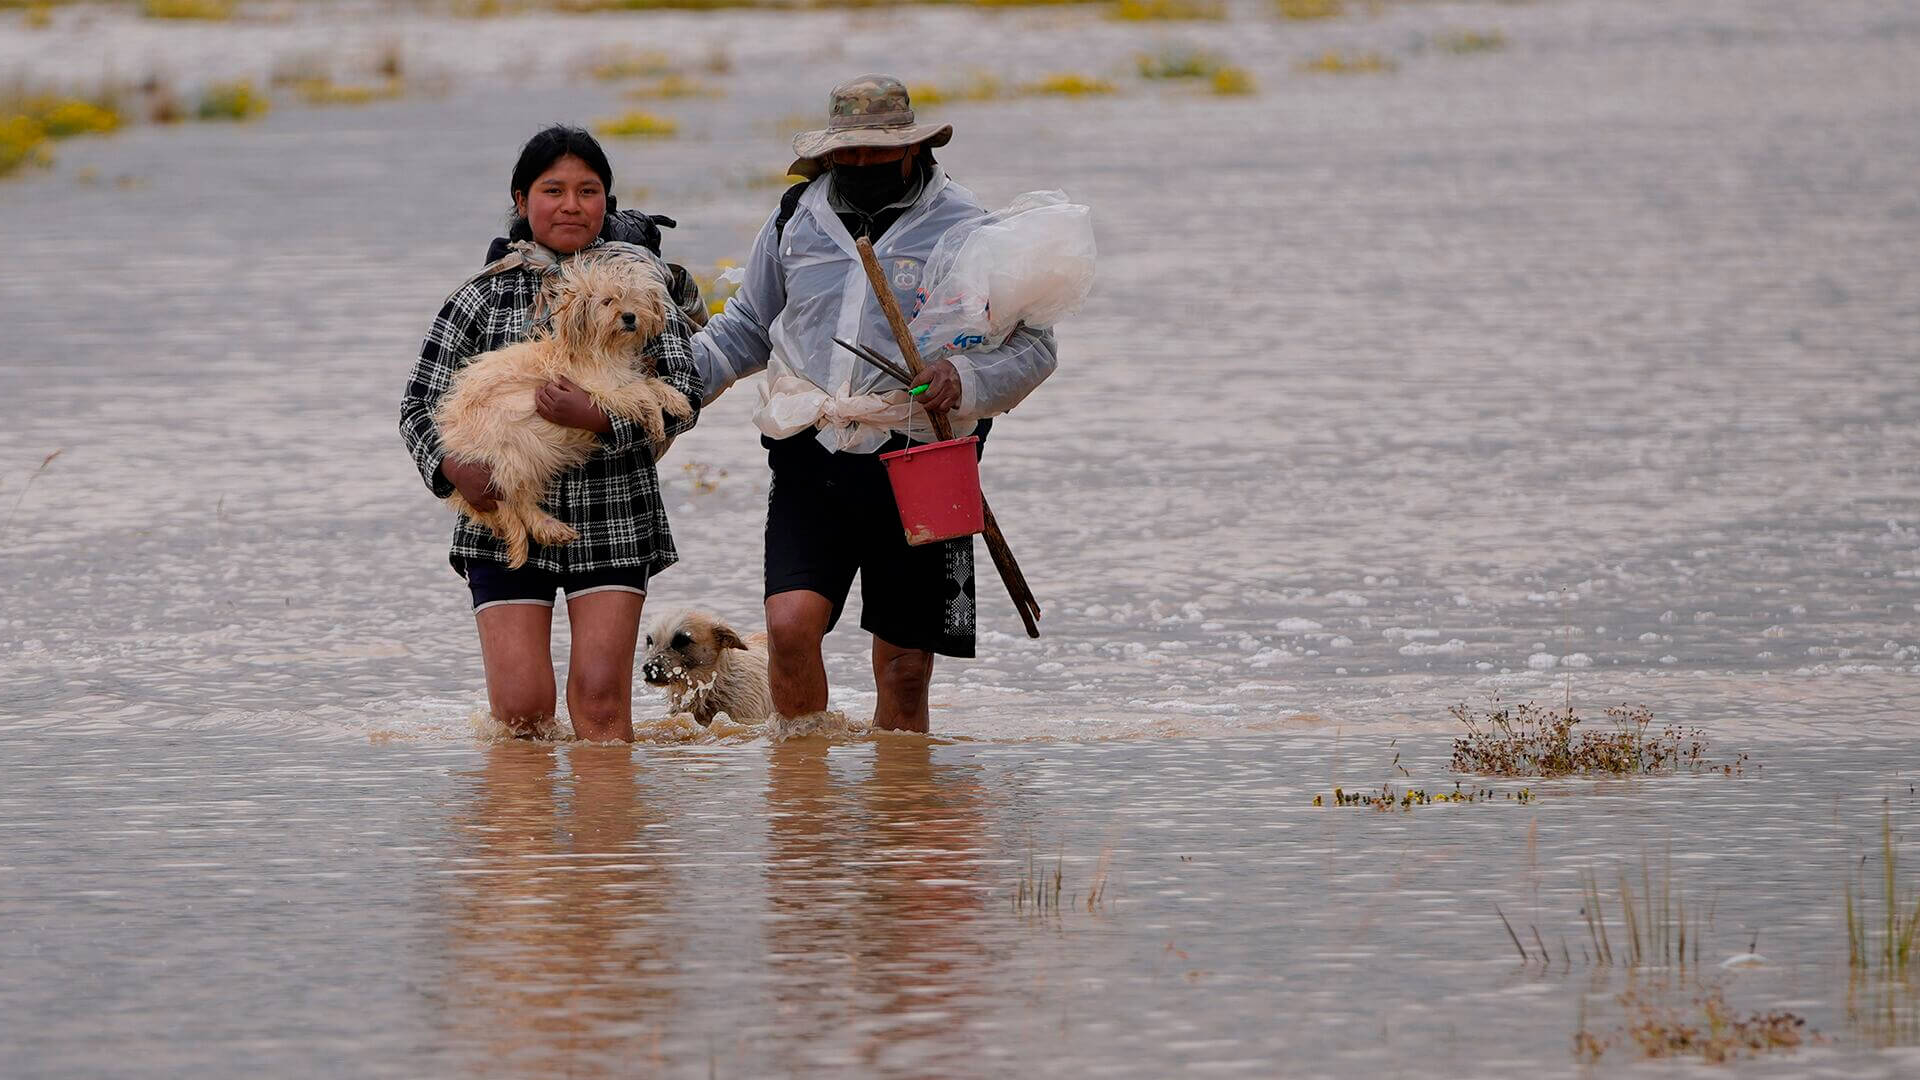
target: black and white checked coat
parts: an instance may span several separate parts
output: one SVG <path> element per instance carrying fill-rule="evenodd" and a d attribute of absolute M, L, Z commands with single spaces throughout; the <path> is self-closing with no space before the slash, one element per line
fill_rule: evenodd
<path fill-rule="evenodd" d="M 613 416 L 611 431 L 587 463 L 559 475 L 549 486 L 541 505 L 582 534 L 570 544 L 553 547 L 532 544 L 528 565 L 559 574 L 619 568 L 644 568 L 650 577 L 677 561 L 649 440 L 638 424 Z M 427 334 L 401 403 L 400 431 L 422 477 L 436 498 L 445 498 L 455 490 L 439 471 L 444 454 L 432 417 L 440 398 L 449 390 L 455 374 L 475 357 L 526 337 L 544 272 L 524 266 L 477 277 L 459 288 L 446 301 Z M 687 419 L 664 416 L 667 434 L 672 437 L 693 427 L 703 395 L 690 350 L 691 325 L 677 308 L 668 304 L 666 328 L 643 347 L 662 379 L 683 393 L 696 410 Z M 457 519 L 450 556 L 457 566 L 462 558 L 507 563 L 507 547 L 488 530 L 461 515 Z M 651 255 L 628 246 L 595 244 L 584 251 L 603 251 L 609 246 L 651 262 Z"/>

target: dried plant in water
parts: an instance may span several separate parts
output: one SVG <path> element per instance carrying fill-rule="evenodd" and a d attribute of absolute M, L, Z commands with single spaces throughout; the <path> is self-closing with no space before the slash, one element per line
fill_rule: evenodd
<path fill-rule="evenodd" d="M 1414 807 L 1438 804 L 1488 802 L 1497 798 L 1522 804 L 1532 802 L 1537 796 L 1527 787 L 1514 792 L 1499 793 L 1492 788 L 1463 790 L 1457 782 L 1452 792 L 1430 793 L 1423 789 L 1412 788 L 1396 791 L 1390 783 L 1384 784 L 1378 792 L 1348 792 L 1339 787 L 1334 788 L 1330 804 L 1318 793 L 1313 797 L 1312 806 L 1364 807 L 1382 811 L 1397 809 L 1408 810 Z"/>
<path fill-rule="evenodd" d="M 1617 998 L 1629 1015 L 1623 1034 L 1647 1058 L 1694 1057 L 1716 1064 L 1770 1052 L 1790 1051 L 1819 1036 L 1807 1029 L 1804 1017 L 1785 1011 L 1739 1015 L 1728 1006 L 1721 988 L 1712 985 L 1693 1000 L 1689 1009 L 1667 1006 L 1648 990 L 1631 987 Z M 1618 1039 L 1595 1042 L 1591 1058 L 1595 1058 Z"/>
<path fill-rule="evenodd" d="M 1701 729 L 1666 725 L 1655 733 L 1652 712 L 1642 705 L 1620 705 L 1604 710 L 1614 727 L 1608 731 L 1577 730 L 1582 721 L 1573 707 L 1542 707 L 1529 702 L 1506 706 L 1497 699 L 1478 714 L 1462 702 L 1448 711 L 1467 728 L 1468 734 L 1454 741 L 1451 768 L 1457 772 L 1504 776 L 1643 775 L 1676 772 L 1720 771 L 1728 775 L 1743 775 L 1749 759 L 1743 752 L 1730 762 L 1716 763 L 1706 758 L 1707 742 Z"/>

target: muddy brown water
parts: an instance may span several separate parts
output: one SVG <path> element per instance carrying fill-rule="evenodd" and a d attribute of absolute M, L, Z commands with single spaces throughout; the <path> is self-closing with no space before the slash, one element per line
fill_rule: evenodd
<path fill-rule="evenodd" d="M 1920 399 L 1911 373 L 1920 332 L 1920 15 L 1900 2 L 1419 4 L 1301 24 L 1240 3 L 1226 22 L 1134 26 L 1087 11 L 661 14 L 487 19 L 321 5 L 234 24 L 163 24 L 84 4 L 0 32 L 0 65 L 26 79 L 265 77 L 278 61 L 321 50 L 349 71 L 397 41 L 413 90 L 365 109 L 307 109 L 288 93 L 257 123 L 148 128 L 57 144 L 57 165 L 0 183 L 0 311 L 0 982 L 0 1041 L 9 1074 L 978 1075 L 1069 1069 L 1093 1075 L 1539 1074 L 1569 1071 L 1574 1030 L 1616 1031 L 1629 984 L 1681 1006 L 1712 984 L 1739 1010 L 1800 1013 L 1824 1041 L 1740 1066 L 1771 1075 L 1904 1076 L 1920 1069 L 1914 987 L 1848 977 L 1841 889 L 1890 813 L 1912 890 L 1920 767 Z M 448 520 L 413 475 L 394 428 L 397 393 L 438 300 L 477 265 L 501 214 L 512 151 L 537 125 L 644 107 L 680 120 L 680 137 L 612 146 L 624 201 L 681 217 L 669 253 L 701 270 L 742 254 L 774 202 L 786 138 L 839 76 L 882 67 L 953 86 L 982 66 L 1013 82 L 1068 68 L 1115 79 L 1120 96 L 929 105 L 958 129 L 942 160 L 991 205 L 1048 186 L 1095 206 L 1103 259 L 1095 297 L 1061 332 L 1061 371 L 993 435 L 982 478 L 1045 613 L 1034 643 L 987 577 L 980 659 L 940 665 L 933 740 L 691 741 L 645 696 L 633 749 L 492 743 L 464 589 L 444 564 Z M 1633 700 L 1762 765 L 1741 777 L 1497 783 L 1494 801 L 1388 813 L 1311 807 L 1333 788 L 1450 787 L 1448 703 L 1568 695 L 1584 709 Z M 756 626 L 766 477 L 745 385 L 719 401 L 665 463 L 680 564 L 657 580 L 649 606 L 699 605 Z M 1703 924 L 1699 968 L 1636 971 L 1582 961 L 1581 877 L 1668 862 Z M 640 103 L 575 72 L 608 46 L 732 60 L 719 97 Z M 1213 49 L 1253 72 L 1260 94 L 1226 99 L 1135 78 L 1135 53 L 1185 45 Z M 834 704 L 857 717 L 873 703 L 854 618 L 830 639 Z M 1331 48 L 1395 59 L 1387 75 L 1312 76 L 1294 66 Z M 1461 56 L 1435 46 L 1446 32 L 1501 30 L 1505 49 Z M 1521 964 L 1493 904 L 1552 954 Z M 1757 938 L 1764 966 L 1723 970 Z M 1031 901 L 1058 873 L 1059 909 Z"/>

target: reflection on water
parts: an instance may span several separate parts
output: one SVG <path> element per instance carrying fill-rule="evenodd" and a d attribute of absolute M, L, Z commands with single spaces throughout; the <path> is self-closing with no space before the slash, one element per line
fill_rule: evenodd
<path fill-rule="evenodd" d="M 645 830 L 665 823 L 669 810 L 659 790 L 649 790 L 641 762 L 625 747 L 579 746 L 561 758 L 553 746 L 506 744 L 490 747 L 455 823 L 458 840 L 448 914 L 450 977 L 445 989 L 449 1021 L 485 1071 L 498 1075 L 632 1075 L 636 1048 L 644 1050 L 650 1035 L 657 1055 L 661 1024 L 680 1010 L 669 977 L 677 966 L 676 939 L 657 925 L 663 912 L 682 903 L 671 872 L 640 843 Z"/>
<path fill-rule="evenodd" d="M 784 988 L 774 1006 L 779 1026 L 846 1033 L 796 1048 L 794 1064 L 827 1069 L 895 1067 L 928 1076 L 960 1071 L 973 1056 L 972 1036 L 990 1010 L 994 984 L 1001 976 L 996 951 L 976 925 L 985 904 L 981 865 L 988 839 L 980 786 L 971 767 L 933 764 L 926 740 L 888 737 L 872 743 L 871 773 L 863 778 L 836 778 L 825 741 L 790 742 L 771 750 L 766 791 L 769 854 L 766 874 L 768 961 Z"/>
<path fill-rule="evenodd" d="M 663 779 L 661 766 L 621 747 L 502 744 L 485 748 L 482 768 L 456 776 L 466 793 L 451 806 L 458 853 L 447 860 L 448 1018 L 465 1054 L 484 1072 L 504 1074 L 628 1075 L 638 1055 L 659 1067 L 672 1047 L 697 1034 L 714 1060 L 746 1054 L 745 1039 L 796 1069 L 902 1068 L 925 1076 L 962 1070 L 977 1050 L 955 1033 L 990 1027 L 1000 945 L 976 926 L 991 888 L 982 870 L 989 838 L 977 765 L 933 762 L 933 744 L 919 738 L 884 738 L 860 750 L 862 776 L 847 776 L 845 756 L 821 739 L 796 740 L 769 751 L 761 805 L 735 807 L 730 820 L 765 824 L 765 850 L 752 860 L 760 880 L 697 898 L 700 852 L 688 850 L 681 833 L 685 793 Z M 765 991 L 764 1014 L 739 1025 L 742 991 Z M 689 922 L 726 940 L 716 956 L 686 935 Z M 689 975 L 710 965 L 719 998 L 687 987 Z M 692 1022 L 700 1016 L 731 1019 L 720 1032 Z M 759 841 L 735 832 L 736 846 Z"/>
<path fill-rule="evenodd" d="M 0 957 L 4 1041 L 20 1075 L 114 1071 L 135 1054 L 160 1075 L 353 1075 L 998 1076 L 1035 1069 L 1154 1078 L 1191 1070 L 1250 1076 L 1410 1071 L 1528 1077 L 1563 1067 L 1582 1011 L 1595 1032 L 1624 1029 L 1623 989 L 1667 987 L 1676 1006 L 1715 986 L 1740 1014 L 1788 1009 L 1830 1040 L 1797 1055 L 1742 1066 L 1772 1075 L 1905 1076 L 1920 1062 L 1919 999 L 1908 981 L 1848 977 L 1839 883 L 1878 842 L 1882 799 L 1889 799 L 1905 885 L 1920 862 L 1920 800 L 1848 747 L 1773 743 L 1758 773 L 1617 782 L 1533 782 L 1538 801 L 1432 805 L 1405 812 L 1311 807 L 1313 794 L 1392 783 L 1445 788 L 1446 739 L 1333 734 L 1093 743 L 942 743 L 917 737 L 716 747 L 358 745 L 250 738 L 142 734 L 106 744 L 19 732 L 0 745 Z M 1629 934 L 1614 890 L 1623 870 L 1638 884 L 1649 856 L 1657 885 L 1668 857 L 1702 962 L 1679 973 L 1596 963 L 1586 954 L 1585 877 L 1606 883 L 1605 920 L 1616 951 Z M 1075 898 L 1043 913 L 1012 902 L 1031 861 Z M 1537 955 L 1521 964 L 1492 908 L 1498 904 Z M 1763 966 L 1723 970 L 1758 935 Z M 1105 901 L 1093 910 L 1077 899 L 1110 867 Z"/>

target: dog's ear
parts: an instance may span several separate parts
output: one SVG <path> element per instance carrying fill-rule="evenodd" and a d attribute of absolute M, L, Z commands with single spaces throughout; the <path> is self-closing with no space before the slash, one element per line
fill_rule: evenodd
<path fill-rule="evenodd" d="M 564 320 L 564 337 L 577 344 L 591 341 L 593 331 L 591 293 L 590 280 L 578 275 L 585 267 L 569 267 L 560 279 L 555 304 L 556 321 Z"/>
<path fill-rule="evenodd" d="M 644 337 L 652 338 L 664 330 L 667 322 L 666 309 L 670 302 L 669 292 L 658 272 L 649 271 L 640 275 L 639 293 L 643 319 L 646 324 Z"/>
<path fill-rule="evenodd" d="M 714 640 L 717 647 L 746 650 L 747 646 L 739 635 L 729 626 L 721 624 L 714 627 Z"/>

